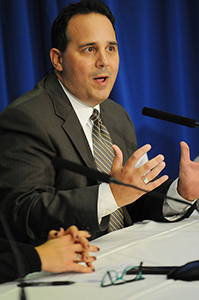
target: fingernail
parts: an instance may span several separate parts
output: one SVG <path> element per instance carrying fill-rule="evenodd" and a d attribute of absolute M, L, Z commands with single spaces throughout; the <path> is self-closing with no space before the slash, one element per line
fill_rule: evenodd
<path fill-rule="evenodd" d="M 93 258 L 95 261 L 97 259 L 94 255 Z"/>
<path fill-rule="evenodd" d="M 92 272 L 95 272 L 95 269 L 92 269 Z"/>
<path fill-rule="evenodd" d="M 97 248 L 98 251 L 100 251 L 100 248 Z"/>
<path fill-rule="evenodd" d="M 79 237 L 80 236 L 76 235 L 76 239 L 79 239 Z"/>

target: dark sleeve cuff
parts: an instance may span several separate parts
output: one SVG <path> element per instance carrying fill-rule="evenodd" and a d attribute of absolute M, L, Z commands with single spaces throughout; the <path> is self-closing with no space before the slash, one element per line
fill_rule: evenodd
<path fill-rule="evenodd" d="M 37 252 L 33 246 L 31 245 L 26 245 L 20 244 L 19 249 L 22 256 L 23 263 L 24 263 L 25 272 L 24 276 L 30 273 L 41 271 L 41 261 L 39 256 Z"/>

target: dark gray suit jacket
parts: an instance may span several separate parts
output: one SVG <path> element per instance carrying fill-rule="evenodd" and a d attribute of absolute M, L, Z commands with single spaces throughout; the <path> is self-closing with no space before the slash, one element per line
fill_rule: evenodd
<path fill-rule="evenodd" d="M 109 217 L 105 217 L 100 227 L 97 220 L 97 203 L 99 183 L 92 179 L 61 169 L 56 169 L 52 163 L 53 156 L 58 156 L 88 167 L 96 168 L 93 156 L 79 121 L 69 101 L 57 80 L 53 72 L 49 77 L 46 77 L 36 85 L 34 89 L 12 102 L 3 112 L 0 116 L 0 185 L 1 205 L 8 219 L 15 236 L 18 241 L 28 242 L 32 240 L 45 238 L 49 230 L 62 227 L 66 228 L 74 224 L 80 229 L 90 230 L 93 238 L 105 233 L 108 225 Z M 119 146 L 123 153 L 125 162 L 136 149 L 137 145 L 134 127 L 126 111 L 120 105 L 108 99 L 101 104 L 101 113 L 102 119 L 109 131 L 113 142 Z M 144 219 L 151 219 L 165 222 L 162 212 L 162 199 L 157 199 L 149 193 L 125 208 L 125 226 Z M 158 189 L 165 194 L 171 182 L 169 181 Z"/>

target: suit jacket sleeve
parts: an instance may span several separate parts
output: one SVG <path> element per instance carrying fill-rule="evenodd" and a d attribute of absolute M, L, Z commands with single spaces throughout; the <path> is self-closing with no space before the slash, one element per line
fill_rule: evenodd
<path fill-rule="evenodd" d="M 14 280 L 18 278 L 19 278 L 19 269 L 18 271 L 16 260 L 9 243 L 7 240 L 0 239 L 0 283 L 2 283 Z M 22 277 L 30 273 L 35 272 L 41 271 L 41 262 L 39 256 L 33 246 L 18 243 L 17 246 L 21 256 L 23 265 L 23 271 Z"/>

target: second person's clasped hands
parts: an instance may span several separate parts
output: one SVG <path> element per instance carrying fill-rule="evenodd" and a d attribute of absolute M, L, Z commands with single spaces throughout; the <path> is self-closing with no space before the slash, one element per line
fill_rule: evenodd
<path fill-rule="evenodd" d="M 35 248 L 40 256 L 41 264 L 41 270 L 49 272 L 65 272 L 72 271 L 84 273 L 90 273 L 95 271 L 93 263 L 96 259 L 95 255 L 90 257 L 89 252 L 98 252 L 99 248 L 89 243 L 88 239 L 91 235 L 86 231 L 80 231 L 76 226 L 72 226 L 65 230 L 61 227 L 59 231 L 51 230 L 49 233 L 47 242 Z M 78 263 L 85 262 L 86 266 Z"/>

